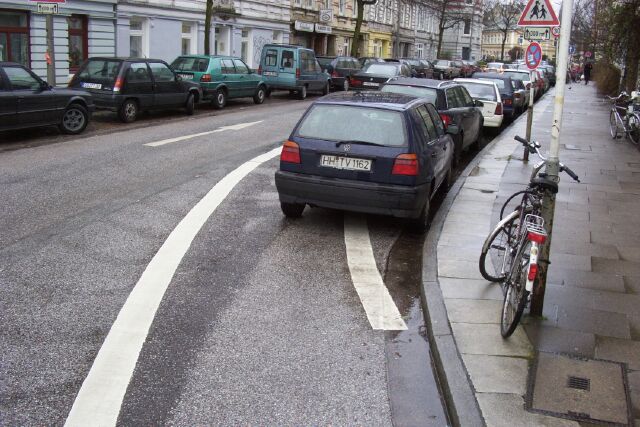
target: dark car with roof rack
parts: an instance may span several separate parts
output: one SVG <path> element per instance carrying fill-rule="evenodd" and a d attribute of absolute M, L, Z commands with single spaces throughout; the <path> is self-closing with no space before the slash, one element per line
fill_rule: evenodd
<path fill-rule="evenodd" d="M 289 217 L 301 217 L 306 205 L 407 218 L 416 229 L 423 230 L 428 226 L 430 200 L 439 188 L 449 186 L 452 181 L 452 162 L 453 144 L 434 106 L 423 99 L 407 95 L 376 92 L 340 92 L 321 98 L 311 105 L 297 124 L 282 149 L 279 170 L 274 175 L 283 213 Z"/>
<path fill-rule="evenodd" d="M 141 111 L 184 108 L 188 115 L 194 114 L 195 104 L 202 100 L 202 89 L 198 83 L 190 81 L 183 81 L 170 67 L 166 62 L 157 59 L 133 58 L 93 57 L 84 62 L 68 84 L 70 88 L 85 90 L 92 94 L 96 108 L 113 111 L 117 113 L 121 121 L 128 123 L 135 121 Z"/>
<path fill-rule="evenodd" d="M 340 89 L 345 91 L 349 90 L 351 77 L 356 73 L 359 72 L 362 67 L 356 58 L 348 56 L 317 56 L 317 59 L 322 69 L 331 76 L 331 84 L 332 88 Z"/>

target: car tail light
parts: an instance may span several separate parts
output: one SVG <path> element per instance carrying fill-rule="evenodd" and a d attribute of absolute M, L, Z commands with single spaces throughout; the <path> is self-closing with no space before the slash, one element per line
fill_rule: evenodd
<path fill-rule="evenodd" d="M 280 158 L 280 162 L 293 163 L 300 164 L 301 162 L 300 156 L 299 145 L 292 141 L 286 141 L 283 145 Z"/>
<path fill-rule="evenodd" d="M 417 154 L 402 154 L 397 156 L 394 162 L 392 173 L 394 175 L 402 175 L 417 176 L 419 171 L 419 167 L 417 158 Z"/>
<path fill-rule="evenodd" d="M 440 116 L 444 124 L 445 128 L 447 128 L 453 121 L 452 117 L 446 114 L 442 113 L 440 113 Z"/>
<path fill-rule="evenodd" d="M 536 277 L 538 272 L 538 265 L 536 264 L 530 264 L 529 269 L 528 276 L 528 280 L 531 281 L 535 280 Z"/>
<path fill-rule="evenodd" d="M 528 236 L 527 237 L 529 241 L 535 242 L 540 244 L 544 243 L 546 239 L 546 235 L 532 232 L 528 232 Z"/>
<path fill-rule="evenodd" d="M 510 99 L 505 99 L 504 101 L 504 105 L 507 106 L 511 106 L 512 104 L 512 100 Z"/>
<path fill-rule="evenodd" d="M 335 78 L 340 77 L 338 73 L 335 71 L 334 70 L 331 74 L 331 77 Z"/>
<path fill-rule="evenodd" d="M 350 85 L 353 87 L 362 86 L 362 81 L 354 78 L 351 78 L 350 81 Z"/>
<path fill-rule="evenodd" d="M 296 78 L 300 78 L 301 74 L 300 68 L 296 68 Z"/>
<path fill-rule="evenodd" d="M 261 64 L 258 68 L 257 73 L 258 75 L 262 75 L 262 68 Z"/>
<path fill-rule="evenodd" d="M 203 74 L 200 80 L 202 82 L 211 82 L 211 75 L 209 74 Z"/>
<path fill-rule="evenodd" d="M 501 102 L 497 103 L 494 114 L 497 115 L 503 115 L 503 106 Z"/>
<path fill-rule="evenodd" d="M 113 87 L 113 91 L 116 92 L 120 92 L 122 88 L 123 82 L 122 78 L 120 77 L 118 77 Z"/>

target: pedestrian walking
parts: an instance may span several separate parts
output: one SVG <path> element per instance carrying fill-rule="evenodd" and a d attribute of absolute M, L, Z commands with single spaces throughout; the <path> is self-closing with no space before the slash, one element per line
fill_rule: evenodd
<path fill-rule="evenodd" d="M 584 67 L 584 71 L 583 72 L 585 81 L 585 85 L 588 85 L 591 75 L 592 67 L 593 67 L 591 63 L 592 62 L 587 62 Z"/>

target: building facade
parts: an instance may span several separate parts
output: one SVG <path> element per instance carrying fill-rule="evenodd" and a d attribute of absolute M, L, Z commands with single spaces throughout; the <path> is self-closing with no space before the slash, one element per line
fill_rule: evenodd
<path fill-rule="evenodd" d="M 29 67 L 46 81 L 48 61 L 54 66 L 54 81 L 50 81 L 51 84 L 65 84 L 83 61 L 90 56 L 114 56 L 116 52 L 115 43 L 116 0 L 71 0 L 57 5 L 57 13 L 53 14 L 52 34 L 53 42 L 53 52 L 48 52 L 47 43 L 46 15 L 39 12 L 37 2 L 0 0 L 0 60 L 18 62 Z"/>
<path fill-rule="evenodd" d="M 481 53 L 484 9 L 483 8 L 483 0 L 458 0 L 449 6 L 451 10 L 449 13 L 451 27 L 444 30 L 443 42 L 441 52 L 447 56 L 454 59 L 477 60 L 481 58 Z"/>

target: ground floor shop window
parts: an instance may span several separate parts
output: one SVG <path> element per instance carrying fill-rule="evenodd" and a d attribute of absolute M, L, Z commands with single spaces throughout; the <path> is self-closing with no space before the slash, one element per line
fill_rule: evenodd
<path fill-rule="evenodd" d="M 69 59 L 69 66 L 70 72 L 76 72 L 84 60 L 88 59 L 88 44 L 87 21 L 87 17 L 83 15 L 73 15 L 67 18 L 68 25 Z"/>
<path fill-rule="evenodd" d="M 194 36 L 196 26 L 194 23 L 186 22 L 182 22 L 181 38 L 181 51 L 182 55 L 195 54 L 197 50 L 196 47 L 195 34 Z"/>
<path fill-rule="evenodd" d="M 17 12 L 0 10 L 0 60 L 20 63 L 29 67 L 29 37 L 28 14 L 25 12 Z"/>
<path fill-rule="evenodd" d="M 382 41 L 378 39 L 377 39 L 373 41 L 373 56 L 376 57 L 382 57 Z"/>

